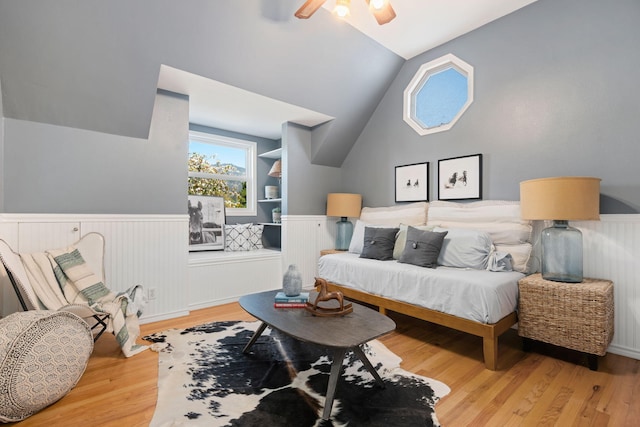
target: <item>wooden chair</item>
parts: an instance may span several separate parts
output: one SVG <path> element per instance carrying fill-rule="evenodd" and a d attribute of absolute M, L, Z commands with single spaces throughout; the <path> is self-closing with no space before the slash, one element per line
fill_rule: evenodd
<path fill-rule="evenodd" d="M 0 260 L 10 282 L 24 311 L 50 309 L 70 312 L 82 318 L 90 327 L 95 341 L 107 330 L 107 321 L 109 314 L 96 311 L 87 305 L 79 304 L 69 304 L 58 307 L 45 307 L 38 298 L 30 281 L 20 257 L 4 240 L 0 239 Z M 104 269 L 104 255 L 105 249 L 104 238 L 100 233 L 91 232 L 82 237 L 79 241 L 72 245 L 77 248 L 87 264 L 95 275 L 104 283 L 105 278 Z"/>

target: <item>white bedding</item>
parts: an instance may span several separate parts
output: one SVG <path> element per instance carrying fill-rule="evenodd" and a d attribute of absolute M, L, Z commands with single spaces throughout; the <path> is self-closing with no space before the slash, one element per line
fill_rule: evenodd
<path fill-rule="evenodd" d="M 505 316 L 516 310 L 518 298 L 518 280 L 525 275 L 519 272 L 502 272 L 444 267 L 439 266 L 435 269 L 400 263 L 394 260 L 384 261 L 362 258 L 353 253 L 323 255 L 319 261 L 319 277 L 340 285 L 366 291 L 373 294 L 413 304 L 467 319 L 483 323 L 495 323 Z"/>

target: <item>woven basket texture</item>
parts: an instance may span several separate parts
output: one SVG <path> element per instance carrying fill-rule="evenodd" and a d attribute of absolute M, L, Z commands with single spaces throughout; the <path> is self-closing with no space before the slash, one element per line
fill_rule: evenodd
<path fill-rule="evenodd" d="M 605 354 L 614 334 L 614 314 L 613 283 L 607 280 L 587 279 L 580 283 L 564 283 L 544 280 L 539 273 L 520 280 L 519 285 L 520 298 L 519 305 L 519 321 L 518 330 L 520 336 L 587 353 L 601 356 Z"/>
<path fill-rule="evenodd" d="M 14 313 L 0 320 L 0 422 L 13 422 L 22 420 L 28 417 L 65 396 L 77 383 L 84 372 L 93 349 L 93 339 L 90 328 L 81 318 L 71 313 L 45 310 L 34 310 L 30 311 Z"/>

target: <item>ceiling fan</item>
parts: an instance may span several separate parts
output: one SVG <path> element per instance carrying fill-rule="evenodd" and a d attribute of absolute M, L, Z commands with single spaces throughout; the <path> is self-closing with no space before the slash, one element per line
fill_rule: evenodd
<path fill-rule="evenodd" d="M 396 16 L 395 12 L 390 3 L 389 0 L 365 0 L 370 9 L 377 21 L 379 25 L 383 25 L 393 20 Z M 308 0 L 295 12 L 294 16 L 301 19 L 308 19 L 324 4 L 326 0 Z M 340 18 L 349 15 L 350 0 L 336 0 L 336 6 L 334 11 Z"/>

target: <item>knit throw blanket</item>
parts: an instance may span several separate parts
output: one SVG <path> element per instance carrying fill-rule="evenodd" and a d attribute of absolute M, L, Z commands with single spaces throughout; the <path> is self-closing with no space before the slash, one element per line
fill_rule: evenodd
<path fill-rule="evenodd" d="M 139 285 L 134 286 L 123 292 L 115 293 L 108 289 L 104 284 L 91 270 L 78 250 L 72 246 L 65 249 L 51 250 L 45 252 L 20 255 L 28 277 L 43 309 L 56 310 L 62 309 L 68 305 L 85 305 L 97 312 L 108 314 L 107 325 L 107 331 L 114 334 L 125 356 L 129 357 L 149 348 L 135 343 L 140 332 L 139 318 L 144 303 L 142 289 Z"/>

